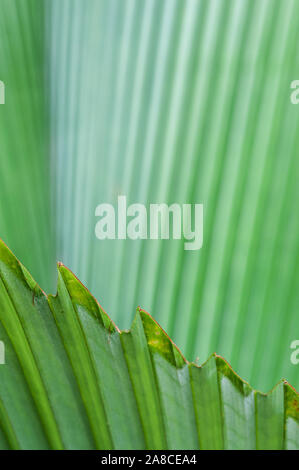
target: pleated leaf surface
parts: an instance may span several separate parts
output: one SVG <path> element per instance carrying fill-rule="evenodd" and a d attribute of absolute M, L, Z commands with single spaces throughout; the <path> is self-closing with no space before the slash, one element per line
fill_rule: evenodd
<path fill-rule="evenodd" d="M 58 291 L 56 296 L 46 296 L 4 243 L 0 242 L 0 339 L 5 348 L 5 364 L 0 364 L 0 448 L 7 449 L 268 449 L 299 449 L 299 395 L 286 381 L 281 381 L 268 395 L 255 391 L 235 373 L 223 358 L 214 353 L 203 366 L 188 362 L 163 330 L 147 312 L 138 307 L 130 331 L 120 331 L 81 282 L 63 265 L 58 265 Z"/>

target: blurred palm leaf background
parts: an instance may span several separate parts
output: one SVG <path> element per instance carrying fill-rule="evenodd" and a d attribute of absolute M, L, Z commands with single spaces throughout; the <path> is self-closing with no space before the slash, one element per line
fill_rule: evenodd
<path fill-rule="evenodd" d="M 0 186 L 1 196 L 0 235 L 47 290 L 53 288 L 55 257 L 71 268 L 96 296 L 120 327 L 129 327 L 137 304 L 152 313 L 190 360 L 198 357 L 201 363 L 214 351 L 226 357 L 235 369 L 255 387 L 267 391 L 283 376 L 299 388 L 298 373 L 290 361 L 290 343 L 299 335 L 299 222 L 297 204 L 299 194 L 298 127 L 299 109 L 290 103 L 290 82 L 298 77 L 299 8 L 294 0 L 0 0 L 0 79 L 6 83 L 6 105 L 0 107 Z M 200 251 L 184 251 L 183 240 L 97 240 L 94 233 L 96 205 L 105 202 L 116 205 L 118 195 L 127 195 L 127 203 L 204 203 L 204 245 Z"/>
<path fill-rule="evenodd" d="M 38 0 L 19 1 L 15 0 L 0 0 L 0 79 L 5 85 L 5 104 L 0 106 L 0 237 L 5 240 L 23 261 L 29 265 L 39 281 L 44 287 L 55 288 L 55 259 L 54 228 L 50 209 L 51 187 L 49 140 L 49 126 L 47 120 L 45 85 L 45 67 L 46 59 L 44 51 L 44 4 Z"/>

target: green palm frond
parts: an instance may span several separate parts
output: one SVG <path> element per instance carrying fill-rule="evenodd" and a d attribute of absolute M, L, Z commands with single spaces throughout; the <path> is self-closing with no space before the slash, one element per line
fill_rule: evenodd
<path fill-rule="evenodd" d="M 267 395 L 255 391 L 245 382 L 241 380 L 221 357 L 214 354 L 202 367 L 188 362 L 162 329 L 149 314 L 138 308 L 130 331 L 120 331 L 78 279 L 63 265 L 58 266 L 58 294 L 47 298 L 28 272 L 1 241 L 0 246 L 0 337 L 5 346 L 5 364 L 0 365 L 0 447 L 18 449 L 94 449 L 299 449 L 299 423 L 298 394 L 283 380 Z"/>
<path fill-rule="evenodd" d="M 55 255 L 71 268 L 97 297 L 121 328 L 129 328 L 137 304 L 152 312 L 190 360 L 198 354 L 201 363 L 215 350 L 228 359 L 234 368 L 256 388 L 266 391 L 283 376 L 299 388 L 297 368 L 290 362 L 290 343 L 298 337 L 299 325 L 298 217 L 297 212 L 299 166 L 297 157 L 299 116 L 298 108 L 290 103 L 290 83 L 298 77 L 297 54 L 299 11 L 295 0 L 91 0 L 0 0 L 0 80 L 6 84 L 6 104 L 0 107 L 0 233 L 45 289 L 53 289 Z M 119 194 L 127 196 L 128 203 L 204 203 L 204 245 L 198 252 L 186 252 L 179 240 L 97 240 L 94 235 L 96 206 L 102 202 L 115 204 Z"/>
<path fill-rule="evenodd" d="M 299 112 L 290 102 L 290 83 L 296 76 L 299 11 L 294 0 L 220 0 L 164 0 L 89 1 L 89 9 L 80 1 L 52 1 L 48 12 L 53 21 L 50 35 L 55 41 L 55 52 L 52 56 L 53 84 L 53 120 L 57 123 L 53 138 L 57 142 L 57 209 L 59 257 L 73 269 L 101 301 L 121 327 L 129 327 L 135 305 L 141 304 L 154 313 L 189 358 L 198 353 L 201 362 L 216 349 L 229 360 L 256 387 L 266 390 L 283 375 L 299 386 L 297 370 L 289 361 L 290 344 L 298 332 L 298 223 L 297 209 L 299 168 L 297 159 Z M 175 240 L 166 241 L 96 240 L 94 234 L 96 205 L 102 202 L 116 204 L 118 195 L 126 195 L 129 203 L 204 203 L 204 246 L 199 252 L 184 252 L 183 242 Z"/>
<path fill-rule="evenodd" d="M 5 105 L 0 105 L 0 237 L 7 239 L 16 254 L 21 257 L 44 288 L 50 289 L 54 287 L 55 274 L 53 268 L 55 261 L 55 247 L 53 222 L 50 207 L 51 190 L 50 186 L 51 182 L 49 152 L 49 130 L 46 105 L 44 38 L 44 2 L 39 0 L 0 0 L 0 80 L 5 84 Z"/>

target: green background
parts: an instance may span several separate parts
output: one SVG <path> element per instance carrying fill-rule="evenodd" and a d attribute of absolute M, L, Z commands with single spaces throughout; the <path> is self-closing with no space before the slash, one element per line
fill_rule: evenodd
<path fill-rule="evenodd" d="M 56 292 L 56 259 L 64 262 L 88 287 L 119 327 L 129 328 L 137 304 L 149 311 L 175 341 L 187 357 L 202 362 L 214 351 L 224 356 L 239 374 L 257 388 L 267 392 L 283 376 L 299 389 L 299 366 L 290 364 L 291 341 L 299 338 L 299 293 L 298 140 L 299 108 L 290 102 L 290 83 L 298 77 L 299 4 L 296 0 L 0 0 L 0 78 L 6 85 L 6 104 L 0 106 L 0 235 L 47 292 Z M 102 202 L 116 204 L 118 195 L 126 195 L 129 203 L 204 203 L 204 245 L 200 251 L 184 251 L 183 241 L 100 241 L 95 238 L 95 207 Z"/>

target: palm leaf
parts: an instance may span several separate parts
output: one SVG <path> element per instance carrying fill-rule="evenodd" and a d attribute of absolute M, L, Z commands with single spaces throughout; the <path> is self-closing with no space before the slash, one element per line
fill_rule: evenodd
<path fill-rule="evenodd" d="M 296 1 L 264 0 L 185 0 L 89 0 L 88 6 L 81 0 L 68 1 L 54 0 L 49 3 L 48 17 L 52 19 L 49 35 L 53 49 L 50 62 L 52 94 L 52 139 L 56 143 L 57 227 L 58 255 L 94 293 L 122 328 L 128 328 L 136 305 L 141 304 L 156 317 L 190 359 L 197 354 L 201 362 L 215 350 L 224 355 L 241 374 L 255 386 L 265 391 L 283 375 L 299 387 L 297 370 L 289 361 L 290 346 L 298 331 L 299 276 L 298 265 L 298 219 L 297 212 L 299 166 L 297 153 L 299 116 L 298 109 L 290 103 L 290 83 L 296 76 L 299 12 Z M 204 246 L 199 252 L 184 252 L 183 243 L 176 240 L 163 241 L 95 240 L 95 207 L 102 202 L 116 204 L 118 194 L 126 195 L 129 203 L 204 203 Z"/>
<path fill-rule="evenodd" d="M 299 375 L 289 359 L 290 344 L 297 336 L 299 294 L 297 201 L 299 168 L 297 155 L 299 114 L 289 100 L 290 84 L 296 75 L 299 12 L 295 0 L 184 0 L 89 0 L 87 5 L 83 0 L 0 0 L 0 79 L 6 84 L 6 104 L 0 107 L 0 233 L 45 289 L 53 286 L 55 254 L 75 272 L 96 295 L 122 328 L 129 327 L 135 306 L 140 304 L 152 312 L 190 359 L 197 354 L 201 362 L 216 349 L 254 386 L 266 392 L 282 375 L 299 388 Z M 199 253 L 186 253 L 180 241 L 97 241 L 94 235 L 96 205 L 102 202 L 116 203 L 118 194 L 126 194 L 128 202 L 205 203 L 204 246 Z M 54 214 L 50 210 L 51 200 L 56 202 Z"/>
<path fill-rule="evenodd" d="M 20 256 L 45 289 L 53 289 L 55 276 L 53 265 L 55 261 L 55 246 L 53 220 L 51 210 L 49 144 L 49 130 L 46 105 L 45 78 L 45 60 L 44 53 L 45 41 L 43 28 L 44 14 L 44 2 L 39 0 L 27 0 L 23 2 L 16 0 L 0 0 L 0 79 L 5 85 L 5 105 L 0 105 L 0 232 L 2 237 L 8 240 L 15 253 Z"/>
<path fill-rule="evenodd" d="M 6 364 L 0 366 L 0 447 L 16 449 L 76 449 L 80 448 L 119 449 L 299 449 L 299 422 L 298 395 L 286 381 L 282 381 L 267 395 L 257 392 L 237 376 L 224 360 L 215 354 L 201 367 L 187 361 L 162 329 L 148 313 L 138 308 L 130 331 L 120 331 L 78 279 L 63 265 L 58 265 L 58 292 L 56 296 L 46 296 L 27 271 L 1 241 L 0 246 L 0 338 L 5 343 Z"/>

